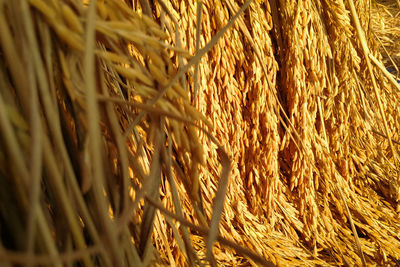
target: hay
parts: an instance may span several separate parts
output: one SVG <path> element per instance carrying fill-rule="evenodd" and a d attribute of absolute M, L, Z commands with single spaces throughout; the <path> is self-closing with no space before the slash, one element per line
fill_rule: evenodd
<path fill-rule="evenodd" d="M 396 63 L 395 28 L 374 33 L 368 27 L 382 25 L 382 12 L 371 13 L 369 1 L 313 1 L 185 1 L 142 1 L 19 0 L 0 2 L 0 204 L 0 263 L 9 266 L 16 264 L 58 266 L 81 264 L 85 266 L 210 265 L 234 266 L 238 265 L 291 266 L 318 265 L 394 265 L 400 259 L 399 180 L 398 150 L 400 125 L 399 94 L 396 78 L 384 69 Z M 382 46 L 394 53 L 382 60 Z M 379 9 L 382 5 L 374 3 L 373 7 Z"/>
<path fill-rule="evenodd" d="M 387 68 L 394 74 L 399 78 L 400 52 L 400 47 L 399 43 L 400 39 L 400 21 L 399 2 L 395 3 L 395 1 L 374 1 L 373 6 L 374 12 L 372 12 L 372 23 L 371 27 L 378 42 L 379 46 L 379 50 L 382 56 L 382 61 Z"/>

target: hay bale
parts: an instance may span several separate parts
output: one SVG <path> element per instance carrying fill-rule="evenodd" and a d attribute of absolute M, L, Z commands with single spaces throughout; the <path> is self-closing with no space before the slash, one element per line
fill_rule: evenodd
<path fill-rule="evenodd" d="M 247 1 L 139 1 L 19 0 L 0 3 L 0 134 L 0 263 L 9 265 L 22 264 L 61 266 L 79 263 L 88 266 L 184 265 L 260 265 L 273 266 L 395 264 L 400 254 L 399 227 L 399 166 L 397 155 L 399 135 L 399 91 L 394 78 L 381 66 L 377 41 L 368 30 L 370 14 L 368 1 L 327 1 L 323 2 Z M 374 13 L 373 22 L 379 21 Z"/>

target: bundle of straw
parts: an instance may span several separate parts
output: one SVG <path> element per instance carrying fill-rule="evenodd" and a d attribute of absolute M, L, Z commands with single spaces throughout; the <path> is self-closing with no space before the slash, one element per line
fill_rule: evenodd
<path fill-rule="evenodd" d="M 306 263 L 326 265 L 346 264 L 393 263 L 399 256 L 399 240 L 397 235 L 399 223 L 397 214 L 399 191 L 397 156 L 398 125 L 398 87 L 387 72 L 376 64 L 379 55 L 373 34 L 368 31 L 371 15 L 368 1 L 357 1 L 357 7 L 350 1 L 305 1 L 254 1 L 245 13 L 202 60 L 198 67 L 198 78 L 195 70 L 189 77 L 190 84 L 195 83 L 191 91 L 201 111 L 211 120 L 215 127 L 213 133 L 231 156 L 233 169 L 220 230 L 223 236 L 229 236 L 277 264 L 302 266 Z M 167 8 L 177 17 L 182 44 L 193 53 L 204 46 L 227 24 L 243 3 L 232 1 L 202 1 L 202 10 L 193 2 L 169 1 Z M 211 215 L 219 167 L 218 155 L 204 138 L 207 166 L 201 170 L 206 211 Z M 243 259 L 235 252 L 217 245 L 216 256 L 219 263 L 240 265 Z M 161 18 L 159 5 L 155 4 L 155 18 Z M 200 84 L 196 92 L 196 79 Z"/>
<path fill-rule="evenodd" d="M 199 196 L 199 165 L 205 161 L 196 130 L 196 120 L 208 121 L 190 105 L 187 94 L 180 83 L 175 82 L 185 71 L 178 72 L 172 61 L 171 56 L 181 59 L 189 56 L 185 50 L 170 46 L 164 40 L 169 37 L 151 17 L 134 12 L 121 1 L 93 2 L 88 5 L 78 1 L 55 1 L 33 0 L 25 1 L 1 2 L 1 46 L 2 50 L 1 73 L 1 128 L 2 132 L 1 153 L 1 202 L 2 234 L 1 251 L 2 261 L 13 263 L 45 264 L 58 266 L 78 260 L 86 266 L 92 266 L 97 262 L 101 265 L 114 266 L 146 264 L 154 259 L 150 244 L 156 210 L 152 205 L 140 203 L 143 198 L 159 199 L 159 185 L 166 186 L 161 177 L 179 180 L 199 208 L 199 216 L 203 216 Z M 185 243 L 190 243 L 187 231 L 182 227 Z M 180 206 L 175 206 L 176 212 L 180 211 Z"/>
<path fill-rule="evenodd" d="M 0 1 L 0 264 L 5 266 L 23 265 L 69 266 L 226 265 L 254 265 L 273 266 L 394 264 L 400 259 L 399 178 L 398 145 L 400 124 L 399 113 L 399 86 L 381 62 L 376 39 L 367 29 L 371 18 L 368 1 L 312 1 L 236 1 L 232 0 L 180 1 L 130 1 L 30 0 Z"/>

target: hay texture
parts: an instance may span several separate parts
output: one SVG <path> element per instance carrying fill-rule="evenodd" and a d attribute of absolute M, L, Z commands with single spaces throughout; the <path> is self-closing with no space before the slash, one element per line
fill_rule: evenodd
<path fill-rule="evenodd" d="M 394 28 L 391 33 L 370 31 L 383 23 L 381 12 L 371 13 L 370 1 L 262 1 L 207 0 L 201 1 L 158 0 L 154 1 L 0 0 L 0 264 L 6 266 L 21 264 L 28 266 L 250 266 L 282 266 L 395 265 L 400 259 L 400 183 L 398 150 L 400 138 L 400 86 L 387 68 L 396 68 L 396 58 L 383 55 L 384 48 L 396 56 Z M 373 10 L 378 10 L 383 4 L 373 2 Z"/>
<path fill-rule="evenodd" d="M 396 0 L 397 1 L 374 1 L 372 7 L 374 10 L 371 15 L 372 15 L 372 23 L 371 27 L 375 37 L 379 44 L 379 48 L 382 56 L 382 61 L 389 71 L 396 75 L 396 77 L 399 77 L 400 73 L 399 69 L 400 63 L 400 2 Z"/>

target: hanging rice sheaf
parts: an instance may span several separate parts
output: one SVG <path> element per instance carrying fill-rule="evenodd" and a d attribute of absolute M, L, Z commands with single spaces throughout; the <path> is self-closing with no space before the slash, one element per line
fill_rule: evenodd
<path fill-rule="evenodd" d="M 400 264 L 400 179 L 399 166 L 400 98 L 398 41 L 400 33 L 396 28 L 400 5 L 397 1 L 372 1 L 197 0 L 85 0 L 0 0 L 0 266 L 254 266 L 393 266 Z"/>

